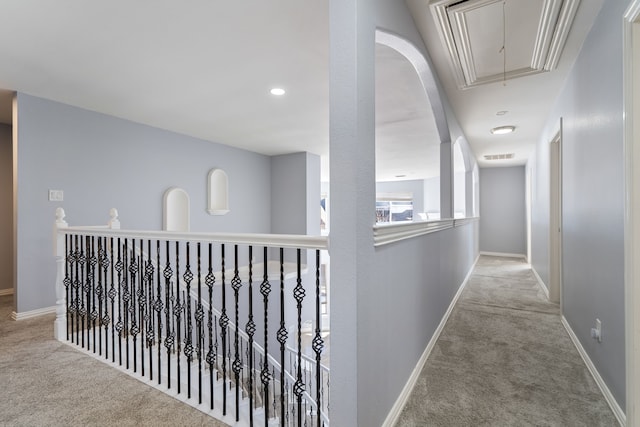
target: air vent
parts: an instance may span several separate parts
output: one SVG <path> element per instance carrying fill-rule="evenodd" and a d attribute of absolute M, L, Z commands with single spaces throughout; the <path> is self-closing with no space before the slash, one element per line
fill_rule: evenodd
<path fill-rule="evenodd" d="M 484 155 L 485 160 L 504 160 L 511 159 L 514 157 L 514 153 L 508 153 L 506 154 Z"/>

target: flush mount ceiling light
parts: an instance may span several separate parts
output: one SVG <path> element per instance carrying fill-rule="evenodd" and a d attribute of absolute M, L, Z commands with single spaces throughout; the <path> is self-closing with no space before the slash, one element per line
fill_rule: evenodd
<path fill-rule="evenodd" d="M 493 128 L 489 131 L 493 134 L 498 135 L 507 134 L 512 132 L 515 130 L 515 126 L 509 125 L 507 126 L 501 126 Z"/>
<path fill-rule="evenodd" d="M 281 96 L 285 94 L 286 93 L 284 89 L 276 87 L 277 88 L 272 88 L 270 91 L 271 94 L 277 96 Z"/>

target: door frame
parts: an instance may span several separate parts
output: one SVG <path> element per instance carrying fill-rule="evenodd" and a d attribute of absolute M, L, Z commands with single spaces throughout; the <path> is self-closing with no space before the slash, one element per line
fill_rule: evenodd
<path fill-rule="evenodd" d="M 633 127 L 633 122 L 640 124 L 640 0 L 632 0 L 623 17 L 623 48 L 624 146 L 625 196 L 624 219 L 625 287 L 626 379 L 626 425 L 640 425 L 640 310 L 633 309 L 640 306 L 640 137 L 640 126 Z"/>
<path fill-rule="evenodd" d="M 550 301 L 559 304 L 562 312 L 562 126 L 562 118 L 561 118 L 558 132 L 554 136 L 549 143 L 549 226 L 549 297 Z"/>

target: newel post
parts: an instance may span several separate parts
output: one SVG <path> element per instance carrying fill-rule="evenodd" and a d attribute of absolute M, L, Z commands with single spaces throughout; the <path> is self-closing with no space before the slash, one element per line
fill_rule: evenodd
<path fill-rule="evenodd" d="M 66 294 L 64 282 L 66 264 L 65 243 L 65 235 L 59 232 L 60 229 L 68 228 L 68 223 L 64 221 L 65 213 L 63 208 L 56 208 L 56 220 L 54 226 L 54 234 L 53 238 L 54 246 L 54 254 L 57 270 L 55 287 L 56 297 L 56 317 L 54 325 L 54 337 L 58 340 L 66 340 L 67 323 L 66 318 Z"/>

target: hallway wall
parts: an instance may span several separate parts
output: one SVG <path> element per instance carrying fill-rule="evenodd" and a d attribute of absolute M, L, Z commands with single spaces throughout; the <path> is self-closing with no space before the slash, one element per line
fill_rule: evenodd
<path fill-rule="evenodd" d="M 526 232 L 525 179 L 525 167 L 520 165 L 515 167 L 496 168 L 480 168 L 479 172 L 480 182 L 480 251 L 521 255 L 526 256 L 527 251 Z"/>
<path fill-rule="evenodd" d="M 624 237 L 623 92 L 622 15 L 629 4 L 629 0 L 609 0 L 601 10 L 585 42 L 539 140 L 535 158 L 529 165 L 533 172 L 532 203 L 532 265 L 544 281 L 548 284 L 549 206 L 549 144 L 559 127 L 560 118 L 563 119 L 562 149 L 563 185 L 563 245 L 562 308 L 565 317 L 620 406 L 625 407 Z M 596 317 L 602 320 L 603 338 L 601 344 L 590 337 L 590 328 L 595 326 Z"/>
<path fill-rule="evenodd" d="M 13 203 L 13 189 L 12 128 L 10 125 L 0 124 L 0 235 L 0 293 L 3 293 L 13 288 Z"/>
<path fill-rule="evenodd" d="M 54 286 L 55 264 L 52 252 L 52 231 L 56 206 L 64 207 L 69 225 L 88 225 L 107 224 L 109 208 L 118 207 L 122 228 L 160 230 L 162 226 L 162 202 L 164 190 L 173 186 L 181 187 L 189 193 L 191 201 L 191 229 L 195 231 L 249 232 L 270 233 L 271 191 L 271 165 L 269 157 L 139 124 L 113 117 L 18 93 L 18 226 L 17 313 L 53 306 L 55 302 Z M 228 175 L 230 212 L 223 216 L 212 216 L 207 213 L 207 176 L 210 168 L 223 168 Z M 64 190 L 64 202 L 47 201 L 48 188 Z"/>

